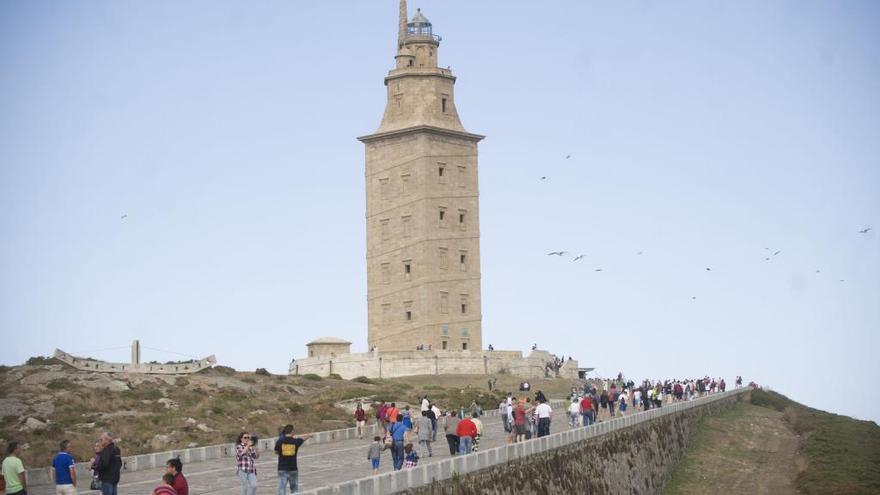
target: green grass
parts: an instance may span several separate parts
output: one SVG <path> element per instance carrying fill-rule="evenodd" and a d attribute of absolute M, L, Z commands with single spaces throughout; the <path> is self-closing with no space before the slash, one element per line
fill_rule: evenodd
<path fill-rule="evenodd" d="M 797 488 L 805 494 L 880 494 L 880 428 L 876 423 L 858 420 L 810 408 L 797 403 L 778 393 L 754 390 L 751 403 L 783 412 L 786 420 L 792 428 L 802 439 L 801 454 L 808 465 L 798 475 Z"/>

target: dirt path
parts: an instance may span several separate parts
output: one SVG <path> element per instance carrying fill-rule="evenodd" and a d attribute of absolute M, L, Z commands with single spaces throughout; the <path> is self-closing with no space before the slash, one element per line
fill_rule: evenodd
<path fill-rule="evenodd" d="M 693 437 L 683 460 L 678 466 L 663 491 L 664 495 L 701 494 L 710 493 L 754 494 L 796 494 L 795 481 L 798 471 L 798 437 L 786 426 L 781 412 L 741 402 L 733 409 L 716 416 L 706 417 Z"/>

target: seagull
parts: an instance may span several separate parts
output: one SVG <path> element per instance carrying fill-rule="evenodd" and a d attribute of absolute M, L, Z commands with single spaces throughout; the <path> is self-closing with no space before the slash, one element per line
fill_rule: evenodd
<path fill-rule="evenodd" d="M 768 257 L 764 259 L 766 260 L 764 261 L 768 261 L 771 259 Z"/>
<path fill-rule="evenodd" d="M 696 296 L 692 296 L 692 300 L 696 300 Z"/>
<path fill-rule="evenodd" d="M 708 267 L 704 270 L 708 271 L 711 271 L 711 268 Z"/>
<path fill-rule="evenodd" d="M 841 282 L 842 282 L 846 281 L 843 279 L 838 280 Z"/>
<path fill-rule="evenodd" d="M 600 272 L 604 270 L 602 268 L 598 268 L 593 270 L 596 272 Z"/>
<path fill-rule="evenodd" d="M 545 180 L 548 178 L 545 176 L 543 176 L 539 179 L 541 180 Z"/>
<path fill-rule="evenodd" d="M 572 260 L 576 262 L 584 258 L 585 256 L 586 255 L 582 254 L 577 256 Z"/>
<path fill-rule="evenodd" d="M 858 233 L 863 234 L 867 234 L 873 228 L 869 227 L 862 230 L 858 231 Z"/>
<path fill-rule="evenodd" d="M 565 157 L 566 159 L 570 159 L 571 155 L 570 154 Z"/>
<path fill-rule="evenodd" d="M 549 256 L 551 255 L 562 256 L 568 252 L 564 251 L 559 251 L 557 252 L 552 252 L 546 254 Z"/>
<path fill-rule="evenodd" d="M 815 273 L 820 273 L 820 270 L 815 270 Z"/>
<path fill-rule="evenodd" d="M 643 251 L 640 251 L 635 254 L 637 255 L 642 255 L 643 253 Z"/>
<path fill-rule="evenodd" d="M 126 219 L 128 215 L 127 214 L 123 214 L 122 216 L 121 214 L 121 219 Z"/>
<path fill-rule="evenodd" d="M 775 256 L 781 253 L 781 250 L 778 250 L 774 252 L 773 255 L 774 256 Z"/>

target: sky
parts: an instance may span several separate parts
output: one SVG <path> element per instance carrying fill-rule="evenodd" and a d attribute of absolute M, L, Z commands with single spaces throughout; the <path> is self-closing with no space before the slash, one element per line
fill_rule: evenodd
<path fill-rule="evenodd" d="M 487 136 L 479 150 L 483 342 L 498 349 L 527 350 L 533 345 L 576 359 L 600 374 L 652 378 L 741 375 L 816 408 L 880 422 L 880 396 L 864 392 L 880 375 L 880 195 L 880 3 L 869 1 L 614 2 L 414 0 L 441 36 L 440 65 L 456 73 L 456 106 L 466 130 Z M 397 1 L 85 1 L 5 0 L 0 9 L 0 364 L 16 364 L 58 348 L 108 360 L 128 361 L 131 340 L 141 339 L 145 361 L 215 354 L 221 364 L 249 371 L 261 366 L 280 374 L 317 336 L 347 337 L 356 352 L 366 351 L 365 189 L 363 144 L 354 138 L 376 131 L 385 106 L 384 75 L 393 67 L 397 27 Z M 578 262 L 545 254 L 559 249 L 586 256 Z"/>

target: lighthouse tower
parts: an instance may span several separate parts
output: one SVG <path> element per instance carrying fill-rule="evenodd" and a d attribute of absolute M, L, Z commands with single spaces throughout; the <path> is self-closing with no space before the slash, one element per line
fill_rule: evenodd
<path fill-rule="evenodd" d="M 450 70 L 438 67 L 438 51 L 441 38 L 433 33 L 433 26 L 420 9 L 408 20 L 406 1 L 401 0 L 395 66 L 385 78 L 387 102 L 381 124 L 375 133 L 357 138 L 365 144 L 368 299 L 368 344 L 382 353 L 420 349 L 453 352 L 479 352 L 482 346 L 481 319 L 477 144 L 484 137 L 465 131 L 455 106 L 454 89 L 455 77 Z"/>

